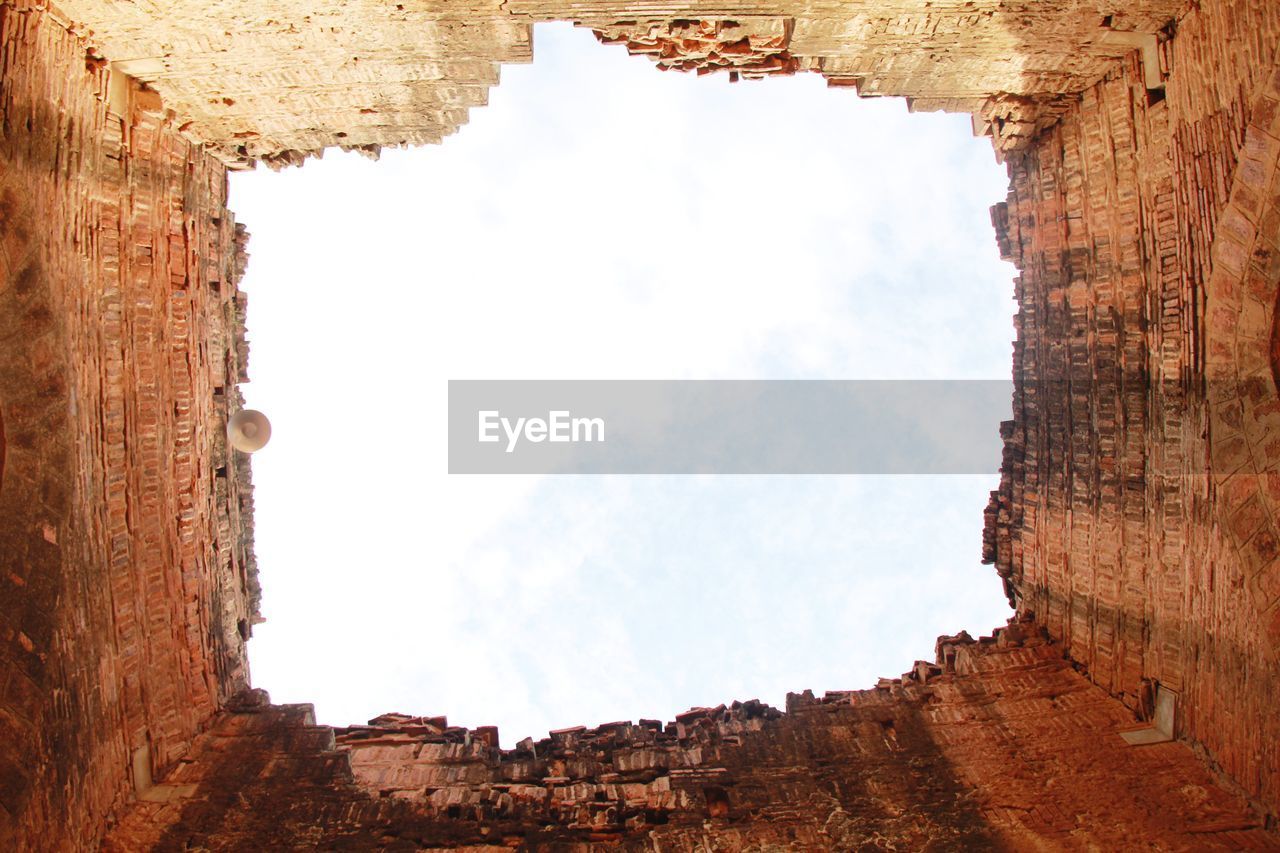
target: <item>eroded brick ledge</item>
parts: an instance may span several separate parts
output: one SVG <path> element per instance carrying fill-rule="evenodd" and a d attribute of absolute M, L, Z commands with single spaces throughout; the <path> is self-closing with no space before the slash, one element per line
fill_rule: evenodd
<path fill-rule="evenodd" d="M 1118 732 L 1138 727 L 1133 717 L 1078 672 L 1034 620 L 1016 618 L 992 637 L 976 641 L 966 636 L 939 638 L 936 659 L 869 690 L 790 695 L 786 713 L 755 701 L 690 710 L 668 723 L 646 720 L 568 729 L 499 750 L 496 729 L 451 727 L 444 718 L 387 714 L 359 727 L 315 726 L 310 705 L 271 706 L 262 690 L 243 695 L 168 779 L 151 790 L 107 839 L 108 850 L 135 850 L 181 843 L 215 851 L 301 843 L 334 848 L 373 846 L 556 849 L 697 849 L 709 837 L 726 850 L 781 843 L 805 849 L 855 849 L 881 838 L 910 849 L 1024 848 L 1030 843 L 1123 849 L 1136 837 L 1165 850 L 1267 849 L 1278 841 L 1241 797 L 1224 791 L 1185 743 L 1128 746 Z"/>

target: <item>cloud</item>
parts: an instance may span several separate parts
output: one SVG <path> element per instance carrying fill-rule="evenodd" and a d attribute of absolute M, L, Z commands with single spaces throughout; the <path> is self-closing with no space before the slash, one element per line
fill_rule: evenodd
<path fill-rule="evenodd" d="M 507 68 L 488 105 L 443 146 L 386 153 L 379 164 L 334 152 L 300 170 L 232 176 L 232 207 L 251 230 L 249 403 L 273 417 L 273 443 L 254 458 L 257 542 L 267 620 L 250 643 L 254 680 L 278 701 L 315 701 L 321 721 L 349 724 L 388 710 L 448 714 L 460 724 L 499 723 L 505 743 L 555 727 L 639 716 L 669 717 L 690 705 L 756 697 L 779 704 L 787 690 L 862 688 L 929 655 L 938 632 L 989 630 L 1007 613 L 994 572 L 979 565 L 981 511 L 996 478 L 449 478 L 445 473 L 445 390 L 450 378 L 1007 378 L 1013 270 L 998 260 L 986 210 L 1006 188 L 986 142 L 972 139 L 964 116 L 908 115 L 901 101 L 859 101 L 811 76 L 739 84 L 667 73 L 570 27 L 538 27 L 536 63 Z"/>

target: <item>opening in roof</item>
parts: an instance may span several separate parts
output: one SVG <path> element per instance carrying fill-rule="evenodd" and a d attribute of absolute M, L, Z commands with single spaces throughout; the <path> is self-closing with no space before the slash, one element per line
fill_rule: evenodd
<path fill-rule="evenodd" d="M 727 77 L 663 74 L 569 25 L 540 25 L 535 64 L 507 67 L 485 106 L 444 146 L 385 152 L 380 163 L 335 151 L 299 170 L 234 175 L 231 206 L 254 235 L 246 280 L 253 359 L 245 403 L 271 415 L 274 442 L 254 458 L 256 547 L 266 595 L 251 645 L 254 681 L 279 702 L 314 701 L 320 722 L 349 725 L 388 711 L 443 714 L 464 725 L 498 724 L 504 745 L 566 725 L 645 716 L 667 719 L 687 707 L 755 697 L 780 706 L 787 690 L 860 688 L 905 670 L 945 632 L 985 633 L 1009 615 L 997 574 L 981 564 L 981 516 L 1000 461 L 994 454 L 987 475 L 966 477 L 451 477 L 445 473 L 447 379 L 1007 379 L 1013 269 L 999 260 L 987 209 L 1004 196 L 1006 177 L 964 116 L 909 113 L 899 99 L 862 101 L 812 75 L 729 84 Z"/>

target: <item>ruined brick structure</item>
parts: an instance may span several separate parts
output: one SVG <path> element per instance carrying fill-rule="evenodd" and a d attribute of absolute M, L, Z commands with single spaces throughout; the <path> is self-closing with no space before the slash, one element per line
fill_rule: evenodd
<path fill-rule="evenodd" d="M 270 849 L 283 846 L 720 850 L 751 848 L 1280 849 L 1280 358 L 1280 6 L 1272 0 L 826 3 L 754 0 L 736 5 L 533 2 L 186 4 L 170 8 L 111 0 L 0 1 L 0 849 Z M 438 141 L 484 101 L 502 63 L 529 61 L 532 22 L 570 19 L 666 68 L 739 74 L 816 73 L 863 96 L 904 95 L 916 109 L 968 112 L 1010 171 L 1009 198 L 991 212 L 1000 251 L 1019 267 L 1014 419 L 1006 425 L 1002 481 L 986 513 L 982 544 L 1020 615 L 988 639 L 940 638 L 933 660 L 866 690 L 791 697 L 784 712 L 754 702 L 560 732 L 501 751 L 494 730 L 449 727 L 445 718 L 388 715 L 347 730 L 316 726 L 306 706 L 274 706 L 250 685 L 244 647 L 258 614 L 248 463 L 226 449 L 225 426 L 245 377 L 244 232 L 225 208 L 228 169 L 297 163 L 330 145 L 361 150 Z"/>

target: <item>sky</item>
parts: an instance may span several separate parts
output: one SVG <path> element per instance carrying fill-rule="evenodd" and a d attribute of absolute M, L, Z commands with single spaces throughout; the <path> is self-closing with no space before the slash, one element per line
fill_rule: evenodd
<path fill-rule="evenodd" d="M 505 67 L 488 103 L 442 145 L 384 152 L 379 162 L 334 150 L 298 169 L 233 174 L 230 206 L 250 231 L 247 404 L 271 417 L 272 442 L 253 456 L 256 548 L 264 598 L 249 650 L 253 682 L 279 702 L 314 702 L 319 723 L 348 726 L 386 712 L 448 716 L 452 725 L 499 725 L 503 746 L 562 727 L 644 718 L 670 719 L 688 708 L 756 698 L 782 708 L 787 691 L 863 689 L 931 657 L 938 634 L 986 634 L 1010 616 L 996 573 L 980 562 L 982 512 L 998 478 L 998 455 L 986 476 L 632 477 L 450 476 L 447 472 L 447 382 L 451 379 L 1008 379 L 1014 268 L 999 259 L 987 209 L 1006 196 L 1007 178 L 964 115 L 910 114 L 901 99 L 861 99 L 812 75 L 742 82 L 668 72 L 565 24 L 536 27 L 534 63 Z"/>

